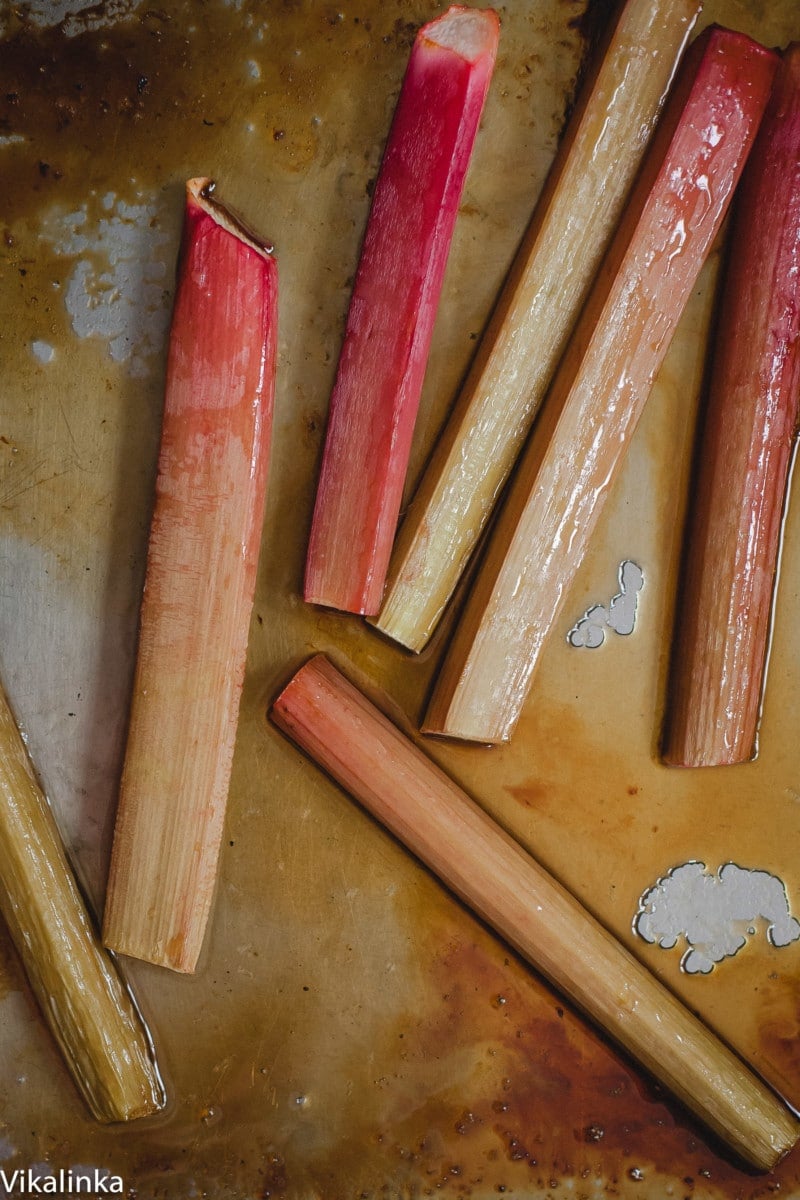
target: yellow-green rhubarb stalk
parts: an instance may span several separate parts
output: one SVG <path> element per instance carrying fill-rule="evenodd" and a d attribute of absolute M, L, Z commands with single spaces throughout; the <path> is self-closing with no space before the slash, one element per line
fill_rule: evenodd
<path fill-rule="evenodd" d="M 43 1016 L 58 1043 L 73 1078 L 94 1116 L 102 1122 L 122 1122 L 156 1113 L 164 1106 L 165 1098 L 149 1035 L 110 954 L 104 949 L 70 867 L 51 808 L 38 783 L 4 692 L 0 689 L 0 907 Z"/>

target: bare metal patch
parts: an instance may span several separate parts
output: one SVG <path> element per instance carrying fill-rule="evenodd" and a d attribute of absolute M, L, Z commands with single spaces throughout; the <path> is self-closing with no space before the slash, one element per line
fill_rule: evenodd
<path fill-rule="evenodd" d="M 625 560 L 619 566 L 619 592 L 613 596 L 607 605 L 599 604 L 592 606 L 568 632 L 567 639 L 570 645 L 589 649 L 598 648 L 604 641 L 607 628 L 622 636 L 630 635 L 635 627 L 639 592 L 644 587 L 644 577 L 641 568 L 631 560 Z"/>
<path fill-rule="evenodd" d="M 726 863 L 715 873 L 709 872 L 703 862 L 691 861 L 672 869 L 642 896 L 633 924 L 633 931 L 648 942 L 657 944 L 664 949 L 672 949 L 684 938 L 687 946 L 681 961 L 681 969 L 690 974 L 708 974 L 722 959 L 736 955 L 761 926 L 770 945 L 784 947 L 800 939 L 800 922 L 792 916 L 785 886 L 781 879 L 763 870 L 743 868 L 732 862 Z"/>
<path fill-rule="evenodd" d="M 18 7 L 21 14 L 34 25 L 45 28 L 59 25 L 66 36 L 71 37 L 89 30 L 111 27 L 117 23 L 130 17 L 139 6 L 142 0 L 107 0 L 101 5 L 95 0 L 22 0 Z M 0 14 L 0 22 L 4 16 Z"/>
<path fill-rule="evenodd" d="M 92 215 L 86 206 L 73 212 L 52 211 L 43 223 L 40 236 L 51 244 L 56 253 L 75 260 L 64 289 L 64 300 L 74 331 L 79 338 L 95 337 L 106 342 L 110 359 L 126 365 L 132 376 L 147 376 L 164 345 L 169 321 L 171 284 L 164 256 L 170 239 L 161 221 L 155 197 L 138 195 L 132 204 L 110 192 L 103 196 L 90 195 Z"/>

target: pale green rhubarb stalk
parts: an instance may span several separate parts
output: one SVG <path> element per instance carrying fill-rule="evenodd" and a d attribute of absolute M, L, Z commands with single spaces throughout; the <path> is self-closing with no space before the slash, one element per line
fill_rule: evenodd
<path fill-rule="evenodd" d="M 94 1116 L 102 1122 L 122 1122 L 159 1112 L 165 1099 L 149 1036 L 130 993 L 98 935 L 75 880 L 50 807 L 38 783 L 4 692 L 0 689 L 0 907 L 43 1016 L 58 1043 L 73 1078 Z"/>
<path fill-rule="evenodd" d="M 745 1161 L 762 1170 L 770 1169 L 797 1142 L 800 1127 L 789 1109 L 749 1069 L 523 849 L 383 715 L 321 655 L 301 668 L 272 706 L 272 720 L 426 864 L 436 875 L 591 1019 L 599 1025 Z"/>
<path fill-rule="evenodd" d="M 783 517 L 800 397 L 800 43 L 788 48 L 777 74 L 773 95 L 737 194 L 707 408 L 686 535 L 686 561 L 680 582 L 664 757 L 668 763 L 685 766 L 731 765 L 755 757 Z"/>
<path fill-rule="evenodd" d="M 442 615 L 508 477 L 546 391 L 615 228 L 664 101 L 675 67 L 699 12 L 701 0 L 627 0 L 595 76 L 587 82 L 582 101 L 570 120 L 547 184 L 455 408 L 442 433 L 397 537 L 377 628 L 415 652 L 423 649 Z"/>
<path fill-rule="evenodd" d="M 712 27 L 692 47 L 626 211 L 510 489 L 434 691 L 425 722 L 426 731 L 487 743 L 508 740 L 519 718 L 542 648 L 554 627 L 679 320 L 724 217 L 768 99 L 778 57 L 740 33 Z"/>
<path fill-rule="evenodd" d="M 495 12 L 455 6 L 420 30 L 413 46 L 378 176 L 356 276 L 330 409 L 306 564 L 304 594 L 306 601 L 350 612 L 376 615 L 380 604 L 405 481 L 413 433 L 439 298 L 461 193 L 495 60 L 499 29 Z"/>
<path fill-rule="evenodd" d="M 211 197 L 207 179 L 188 184 L 184 234 L 169 348 L 162 435 L 129 728 L 119 800 L 104 925 L 105 942 L 116 950 L 187 973 L 195 969 L 211 907 L 232 762 L 262 524 L 271 430 L 276 341 L 277 268 L 268 248 L 245 232 Z"/>

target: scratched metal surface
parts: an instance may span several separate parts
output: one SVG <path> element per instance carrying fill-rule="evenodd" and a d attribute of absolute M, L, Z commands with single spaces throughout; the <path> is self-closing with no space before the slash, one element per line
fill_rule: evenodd
<path fill-rule="evenodd" d="M 264 721 L 269 698 L 311 650 L 323 649 L 410 722 L 418 721 L 444 639 L 414 661 L 356 621 L 305 609 L 298 593 L 326 406 L 373 178 L 414 30 L 438 8 L 421 0 L 358 0 L 345 6 L 289 0 L 85 4 L 80 0 L 26 0 L 0 8 L 0 160 L 3 164 L 0 455 L 0 671 L 88 893 L 101 905 L 130 679 L 158 435 L 165 339 L 185 177 L 206 172 L 218 180 L 219 194 L 277 246 L 281 276 L 280 352 L 273 462 L 217 905 L 203 962 L 193 979 L 126 962 L 158 1046 L 172 1101 L 167 1115 L 149 1125 L 103 1130 L 86 1116 L 36 1013 L 12 950 L 0 936 L 0 1167 L 53 1171 L 83 1163 L 121 1174 L 131 1197 L 495 1197 L 747 1198 L 800 1194 L 797 1155 L 766 1180 L 746 1174 L 551 993 L 541 981 Z M 430 751 L 632 948 L 794 1102 L 800 1104 L 800 944 L 771 947 L 760 925 L 744 950 L 701 978 L 680 971 L 680 957 L 637 939 L 630 926 L 641 894 L 672 867 L 689 860 L 766 869 L 784 881 L 795 914 L 800 908 L 796 846 L 800 814 L 795 613 L 800 576 L 800 514 L 789 509 L 759 761 L 731 771 L 668 772 L 655 761 L 692 428 L 715 265 L 711 262 L 695 295 L 568 605 L 562 637 L 550 644 L 515 741 L 501 750 L 435 745 Z M 582 0 L 511 0 L 501 7 L 502 49 L 459 218 L 415 444 L 417 472 L 470 355 L 550 162 L 588 36 L 603 25 L 604 5 L 586 22 Z M 569 646 L 565 634 L 591 604 L 609 602 L 624 558 L 644 570 L 635 631 L 590 651 Z M 795 0 L 710 0 L 705 14 L 777 45 L 800 35 Z"/>

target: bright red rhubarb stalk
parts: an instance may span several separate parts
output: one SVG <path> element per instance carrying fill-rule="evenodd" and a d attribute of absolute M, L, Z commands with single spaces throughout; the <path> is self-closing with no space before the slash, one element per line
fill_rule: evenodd
<path fill-rule="evenodd" d="M 670 763 L 687 766 L 724 765 L 745 761 L 755 756 L 784 506 L 800 397 L 800 45 L 794 43 L 785 54 L 758 138 L 742 179 L 737 199 L 709 393 L 687 533 L 685 569 L 680 591 L 665 758 Z"/>
<path fill-rule="evenodd" d="M 406 476 L 412 437 L 440 292 L 459 201 L 495 59 L 499 28 L 495 12 L 455 7 L 420 30 L 413 47 L 377 181 L 358 268 L 333 392 L 306 567 L 304 599 L 341 610 L 374 615 L 379 609 Z"/>
<path fill-rule="evenodd" d="M 244 231 L 211 197 L 208 180 L 193 180 L 188 185 L 184 237 L 170 341 L 160 457 L 141 617 L 137 667 L 110 874 L 104 936 L 111 948 L 186 972 L 195 969 L 211 904 L 230 774 L 261 533 L 271 428 L 276 326 L 277 268 L 267 248 Z"/>

